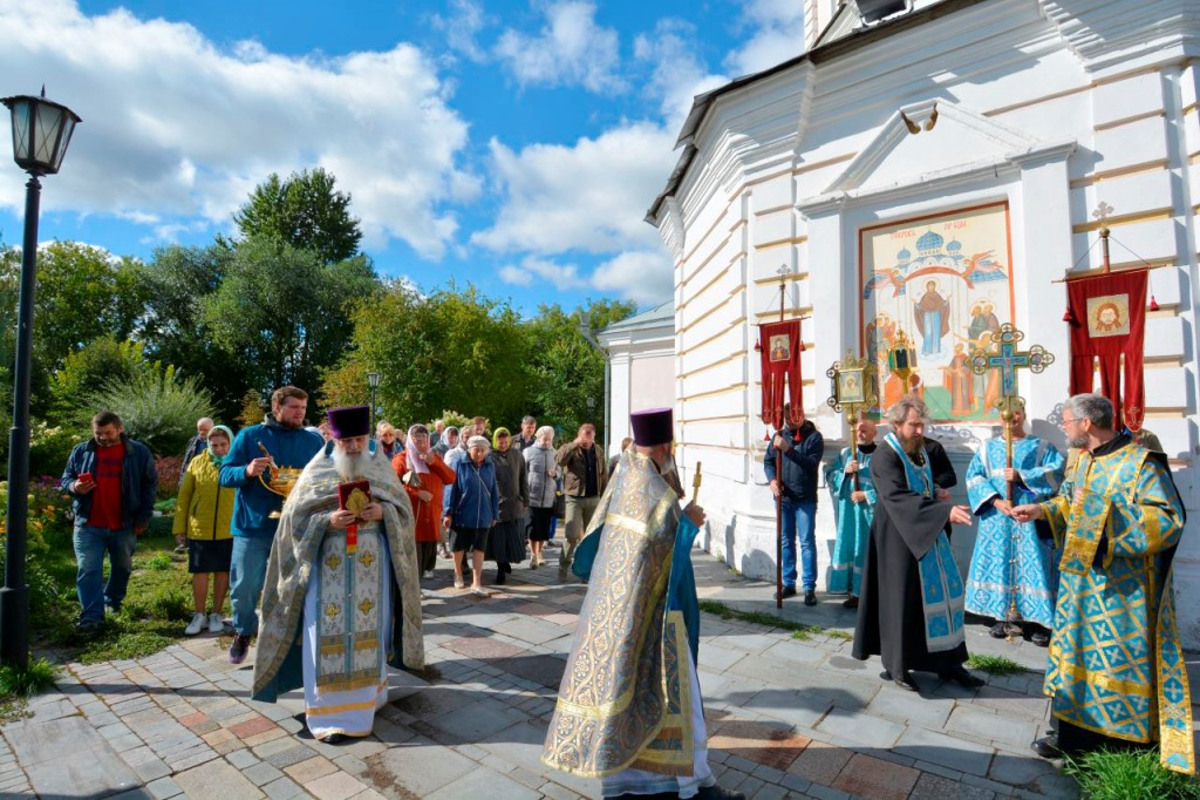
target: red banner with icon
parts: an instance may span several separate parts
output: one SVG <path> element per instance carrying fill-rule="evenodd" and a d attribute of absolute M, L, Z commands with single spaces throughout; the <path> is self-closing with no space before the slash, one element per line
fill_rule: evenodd
<path fill-rule="evenodd" d="M 803 418 L 802 383 L 800 358 L 804 348 L 801 337 L 800 319 L 760 325 L 759 347 L 762 367 L 762 420 L 776 429 L 783 427 L 785 404 L 790 404 L 792 422 L 798 426 Z"/>
<path fill-rule="evenodd" d="M 1123 424 L 1135 432 L 1142 427 L 1145 410 L 1145 393 L 1143 369 L 1147 274 L 1145 269 L 1071 280 L 1067 283 L 1069 302 L 1067 320 L 1071 327 L 1071 360 L 1070 393 L 1075 394 L 1094 391 L 1096 361 L 1099 365 L 1100 392 L 1114 404 L 1114 429 L 1121 430 Z"/>

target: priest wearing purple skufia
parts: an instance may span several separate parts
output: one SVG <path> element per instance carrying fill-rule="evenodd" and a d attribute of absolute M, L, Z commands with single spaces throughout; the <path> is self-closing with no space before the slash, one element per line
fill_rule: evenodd
<path fill-rule="evenodd" d="M 303 685 L 307 726 L 314 737 L 333 744 L 346 737 L 363 737 L 371 734 L 374 714 L 387 700 L 387 662 L 389 646 L 399 647 L 403 665 L 415 671 L 424 667 L 424 658 L 414 524 L 411 504 L 383 451 L 369 448 L 369 409 L 363 406 L 329 410 L 328 414 L 333 440 L 308 463 L 287 499 L 271 549 L 262 604 L 263 619 L 254 674 L 253 699 L 273 702 L 279 694 Z M 393 602 L 401 635 L 399 644 L 393 643 Z M 393 585 L 398 589 L 398 600 L 393 601 Z"/>
<path fill-rule="evenodd" d="M 547 765 L 576 775 L 601 778 L 603 797 L 743 798 L 718 786 L 708 764 L 706 727 L 696 669 L 699 635 L 699 609 L 690 555 L 693 541 L 705 519 L 703 510 L 693 503 L 682 509 L 668 476 L 674 474 L 672 410 L 655 409 L 630 415 L 635 445 L 625 451 L 576 552 L 572 571 L 589 582 L 579 624 L 541 757 Z"/>

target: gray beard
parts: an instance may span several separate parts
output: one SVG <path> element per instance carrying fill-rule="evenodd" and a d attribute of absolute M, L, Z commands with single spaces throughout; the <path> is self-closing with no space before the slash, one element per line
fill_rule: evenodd
<path fill-rule="evenodd" d="M 351 456 L 335 445 L 333 452 L 333 458 L 335 470 L 342 482 L 350 482 L 363 479 L 367 454 L 363 453 Z"/>

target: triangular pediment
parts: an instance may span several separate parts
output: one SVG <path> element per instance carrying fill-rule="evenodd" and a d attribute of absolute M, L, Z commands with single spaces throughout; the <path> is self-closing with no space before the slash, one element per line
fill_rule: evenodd
<path fill-rule="evenodd" d="M 845 170 L 823 193 L 862 195 L 927 180 L 929 176 L 971 171 L 982 166 L 1029 157 L 1040 151 L 1060 147 L 1062 143 L 1050 143 L 1008 127 L 972 111 L 942 100 L 913 104 L 899 108 L 867 146 L 858 153 Z"/>

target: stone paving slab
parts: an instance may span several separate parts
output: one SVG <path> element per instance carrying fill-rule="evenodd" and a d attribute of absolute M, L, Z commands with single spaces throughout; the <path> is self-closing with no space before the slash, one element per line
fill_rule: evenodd
<path fill-rule="evenodd" d="M 539 759 L 585 588 L 556 568 L 520 569 L 490 598 L 478 601 L 452 588 L 444 559 L 424 601 L 428 675 L 390 674 L 388 703 L 377 716 L 373 736 L 336 746 L 301 737 L 302 693 L 292 692 L 273 705 L 248 700 L 253 658 L 241 667 L 228 664 L 223 637 L 189 638 L 149 658 L 67 667 L 57 691 L 32 701 L 33 718 L 0 728 L 0 796 L 249 798 L 348 800 L 479 797 L 485 800 L 598 797 L 599 781 L 555 772 Z M 1045 728 L 1049 703 L 1039 694 L 1046 652 L 1025 642 L 994 641 L 981 625 L 968 628 L 970 651 L 1005 655 L 1029 670 L 1014 676 L 988 676 L 986 687 L 968 690 L 919 672 L 920 695 L 901 692 L 879 678 L 879 660 L 854 661 L 844 636 L 816 634 L 798 640 L 787 630 L 704 614 L 701 625 L 700 683 L 708 718 L 710 763 L 723 784 L 757 798 L 910 800 L 1022 798 L 1064 800 L 1077 796 L 1073 781 L 1028 751 L 1028 742 Z M 699 551 L 693 557 L 701 593 L 728 606 L 845 632 L 852 629 L 855 614 L 827 595 L 812 609 L 791 601 L 776 613 L 770 585 L 741 578 Z M 63 768 L 63 750 L 80 755 L 78 772 Z M 1189 669 L 1200 671 L 1200 659 L 1189 653 Z"/>

